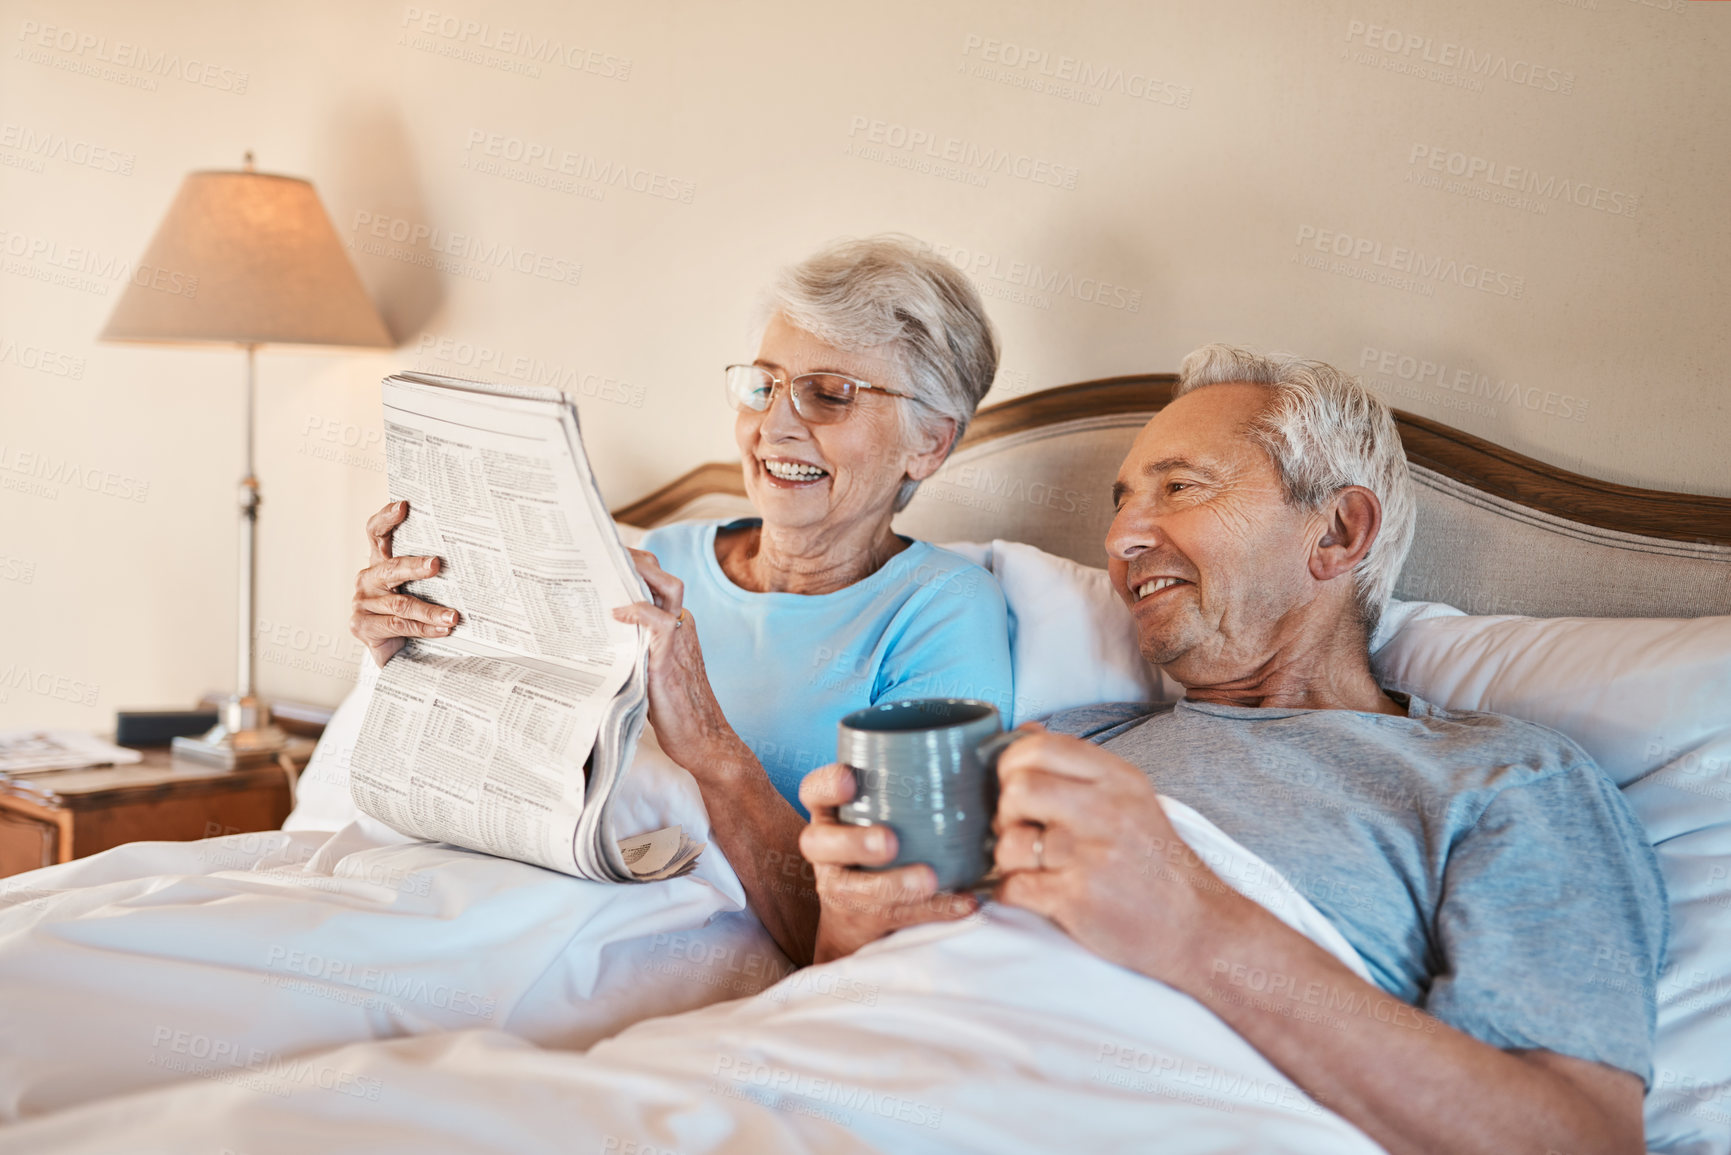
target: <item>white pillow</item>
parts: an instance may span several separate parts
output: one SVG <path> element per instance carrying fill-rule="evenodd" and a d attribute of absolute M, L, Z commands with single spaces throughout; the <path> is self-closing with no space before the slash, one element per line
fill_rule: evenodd
<path fill-rule="evenodd" d="M 379 671 L 369 654 L 362 659 L 355 687 L 350 691 L 326 725 L 311 759 L 296 783 L 295 806 L 281 828 L 287 831 L 339 831 L 362 817 L 350 794 L 351 761 Z"/>
<path fill-rule="evenodd" d="M 1407 621 L 1395 636 L 1374 653 L 1374 666 L 1384 686 L 1413 693 L 1445 707 L 1491 711 L 1534 721 L 1564 733 L 1579 743 L 1622 788 L 1731 731 L 1731 617 L 1662 619 L 1533 618 L 1510 616 L 1471 617 L 1457 613 Z"/>

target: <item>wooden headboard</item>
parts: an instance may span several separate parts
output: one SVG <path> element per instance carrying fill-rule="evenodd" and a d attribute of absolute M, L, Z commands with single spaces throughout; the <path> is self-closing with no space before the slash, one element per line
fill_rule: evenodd
<path fill-rule="evenodd" d="M 1419 526 L 1396 596 L 1448 602 L 1471 612 L 1625 616 L 1688 616 L 1731 612 L 1731 499 L 1620 486 L 1557 468 L 1429 419 L 1396 410 L 1398 426 L 1419 492 Z M 1175 374 L 1146 374 L 1097 380 L 1045 390 L 981 409 L 950 462 L 925 485 L 896 523 L 900 531 L 932 541 L 1015 539 L 1098 566 L 1108 510 L 1107 492 L 1120 460 L 1141 424 L 1171 400 Z M 620 521 L 645 527 L 686 516 L 708 516 L 743 507 L 743 485 L 738 462 L 704 464 L 615 513 Z"/>

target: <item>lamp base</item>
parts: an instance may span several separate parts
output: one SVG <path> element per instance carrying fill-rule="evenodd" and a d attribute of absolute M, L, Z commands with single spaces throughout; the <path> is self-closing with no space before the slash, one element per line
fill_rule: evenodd
<path fill-rule="evenodd" d="M 219 706 L 217 724 L 203 735 L 196 737 L 175 737 L 171 747 L 175 756 L 232 769 L 270 762 L 286 745 L 287 735 L 271 722 L 269 707 L 256 697 L 232 695 Z"/>

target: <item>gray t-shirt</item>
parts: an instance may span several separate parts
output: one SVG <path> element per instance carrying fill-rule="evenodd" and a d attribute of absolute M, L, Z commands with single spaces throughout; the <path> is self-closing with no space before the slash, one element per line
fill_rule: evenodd
<path fill-rule="evenodd" d="M 1342 710 L 1251 708 L 1180 702 L 1176 707 L 1126 703 L 1065 711 L 1046 721 L 1049 729 L 1088 737 L 1145 771 L 1158 790 L 1194 808 L 1284 876 L 1341 930 L 1385 991 L 1500 1049 L 1541 1049 L 1609 1064 L 1650 1080 L 1655 984 L 1668 930 L 1666 899 L 1655 855 L 1616 787 L 1575 743 L 1545 727 L 1494 714 L 1448 710 L 1411 698 L 1407 717 Z"/>

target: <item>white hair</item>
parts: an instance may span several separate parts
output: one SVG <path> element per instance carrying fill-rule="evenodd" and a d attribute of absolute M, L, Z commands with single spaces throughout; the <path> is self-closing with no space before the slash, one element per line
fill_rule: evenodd
<path fill-rule="evenodd" d="M 1271 455 L 1289 504 L 1313 511 L 1346 486 L 1364 486 L 1376 495 L 1382 507 L 1381 531 L 1353 572 L 1356 609 L 1369 637 L 1375 631 L 1413 539 L 1416 509 L 1407 461 L 1391 409 L 1353 377 L 1325 363 L 1283 355 L 1265 356 L 1224 344 L 1209 344 L 1189 353 L 1182 362 L 1175 397 L 1213 384 L 1246 383 L 1267 387 L 1274 394 L 1266 408 L 1250 423 L 1248 433 Z"/>
<path fill-rule="evenodd" d="M 998 357 L 997 339 L 977 291 L 959 269 L 911 238 L 898 234 L 884 234 L 863 239 L 838 241 L 784 271 L 766 293 L 762 321 L 776 314 L 835 348 L 856 351 L 881 347 L 905 378 L 900 387 L 924 404 L 912 405 L 913 423 L 904 422 L 903 429 L 930 436 L 945 419 L 954 423 L 953 451 L 994 379 Z M 904 509 L 919 486 L 917 479 L 905 478 L 896 496 L 894 510 Z"/>

